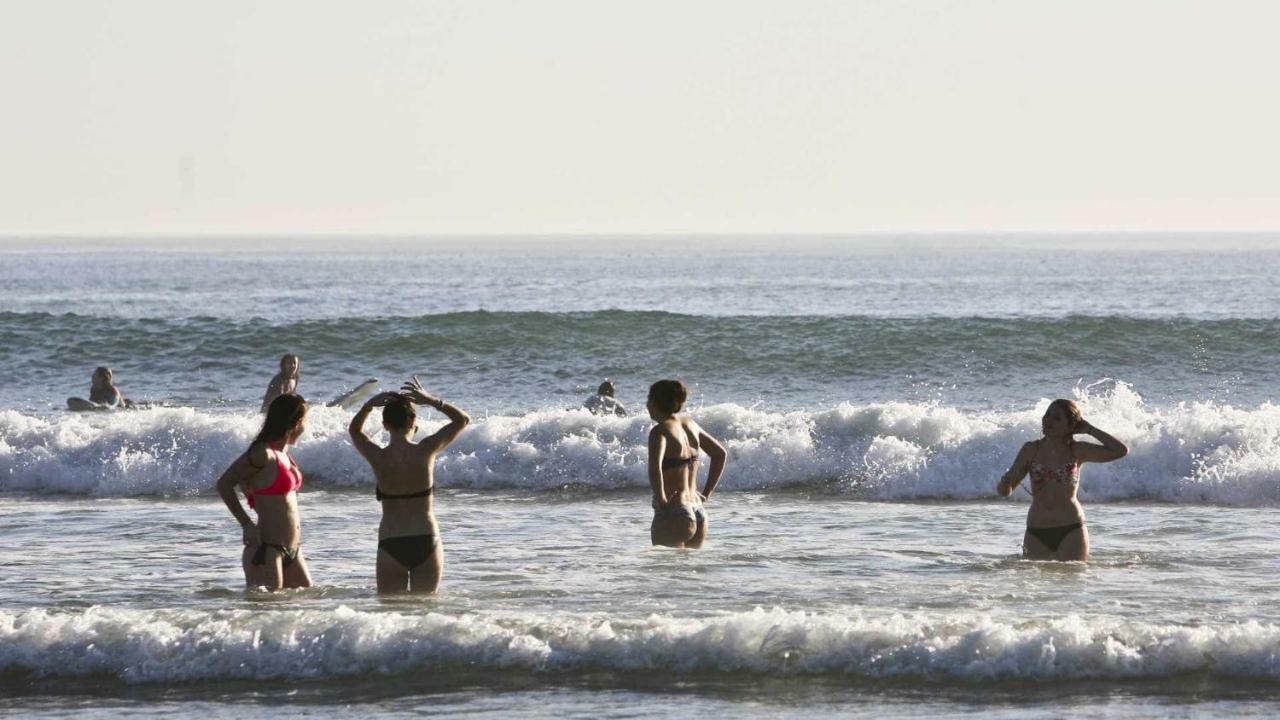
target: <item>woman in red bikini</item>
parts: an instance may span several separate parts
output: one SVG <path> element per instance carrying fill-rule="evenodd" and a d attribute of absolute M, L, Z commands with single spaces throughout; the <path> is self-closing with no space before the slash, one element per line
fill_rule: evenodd
<path fill-rule="evenodd" d="M 288 445 L 295 443 L 304 430 L 308 406 L 303 398 L 293 393 L 277 396 L 270 404 L 261 430 L 246 452 L 237 458 L 217 481 L 218 492 L 243 529 L 244 548 L 242 560 L 247 586 L 271 589 L 310 587 L 312 583 L 306 562 L 300 550 L 300 522 L 297 504 L 297 492 L 302 486 L 302 473 L 287 451 Z M 235 495 L 237 486 L 243 490 L 250 508 L 257 509 L 258 521 L 255 525 Z"/>
<path fill-rule="evenodd" d="M 1050 404 L 1042 419 L 1042 438 L 1023 445 L 1010 469 L 998 483 L 997 493 L 1008 497 L 1029 473 L 1032 498 L 1023 545 L 1024 557 L 1039 560 L 1086 561 L 1089 554 L 1089 538 L 1082 507 L 1076 497 L 1082 464 L 1087 462 L 1104 463 L 1120 459 L 1128 453 L 1126 445 L 1083 419 L 1079 406 L 1071 400 L 1057 399 Z M 1076 434 L 1089 435 L 1100 441 L 1101 445 L 1073 440 Z"/>
<path fill-rule="evenodd" d="M 355 449 L 370 463 L 375 479 L 375 497 L 383 505 L 375 567 L 378 593 L 434 593 L 440 584 L 443 568 L 443 552 L 438 524 L 434 516 L 434 466 L 437 455 L 452 443 L 470 423 L 469 415 L 451 404 L 427 394 L 416 376 L 398 392 L 384 392 L 369 400 L 356 414 L 348 429 Z M 417 429 L 415 404 L 430 406 L 448 417 L 450 422 L 419 442 L 412 441 Z M 389 435 L 389 443 L 383 448 L 364 434 L 365 422 L 374 407 L 382 407 L 382 425 Z"/>

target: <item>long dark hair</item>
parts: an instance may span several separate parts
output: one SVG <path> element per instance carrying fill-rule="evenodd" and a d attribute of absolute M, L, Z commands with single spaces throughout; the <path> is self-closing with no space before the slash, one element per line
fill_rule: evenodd
<path fill-rule="evenodd" d="M 269 443 L 287 439 L 298 427 L 306 416 L 308 409 L 307 401 L 301 396 L 296 394 L 282 394 L 274 399 L 269 406 L 261 430 L 252 442 L 255 444 L 260 442 Z"/>

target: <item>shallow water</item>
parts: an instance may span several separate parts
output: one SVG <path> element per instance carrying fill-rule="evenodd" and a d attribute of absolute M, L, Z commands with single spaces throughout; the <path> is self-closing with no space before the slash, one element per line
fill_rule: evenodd
<path fill-rule="evenodd" d="M 0 561 L 0 713 L 28 717 L 282 714 L 292 716 L 666 717 L 691 711 L 743 717 L 1024 717 L 1275 716 L 1280 692 L 1280 614 L 1272 601 L 1280 554 L 1271 521 L 1280 498 L 1280 410 L 1271 404 L 1280 286 L 1271 270 L 1280 253 L 1258 242 L 1206 249 L 1027 243 L 798 245 L 781 249 L 756 239 L 683 279 L 652 270 L 635 244 L 586 253 L 577 245 L 453 248 L 431 259 L 439 281 L 389 305 L 351 269 L 388 267 L 416 279 L 426 260 L 394 265 L 404 243 L 288 248 L 256 259 L 292 269 L 298 285 L 240 294 L 216 279 L 246 268 L 241 248 L 169 250 L 153 244 L 75 252 L 25 249 L 0 253 L 0 364 L 15 371 L 0 390 L 0 525 L 11 548 Z M 346 411 L 316 407 L 295 454 L 308 478 L 301 500 L 305 551 L 318 587 L 271 596 L 243 590 L 237 530 L 211 485 L 257 429 L 256 400 L 283 350 L 302 352 L 304 392 L 322 399 L 369 375 L 386 379 L 422 370 L 440 392 L 464 405 L 477 421 L 439 462 L 437 499 L 447 561 L 441 593 L 434 598 L 376 598 L 372 570 L 378 515 L 370 474 L 345 437 Z M 596 418 L 570 408 L 607 373 L 633 408 L 656 375 L 679 374 L 695 386 L 689 412 L 728 445 L 732 464 L 710 506 L 711 541 L 698 553 L 649 548 L 644 418 Z M 1077 397 L 1089 418 L 1131 445 L 1123 462 L 1084 468 L 1081 493 L 1095 550 L 1089 564 L 1028 563 L 1018 555 L 1028 496 L 994 499 L 993 486 L 1053 396 Z M 134 413 L 75 415 L 58 409 L 99 363 L 112 364 L 126 390 L 166 406 Z M 1055 267 L 1086 250 L 1091 253 L 1068 295 L 1038 292 Z"/>

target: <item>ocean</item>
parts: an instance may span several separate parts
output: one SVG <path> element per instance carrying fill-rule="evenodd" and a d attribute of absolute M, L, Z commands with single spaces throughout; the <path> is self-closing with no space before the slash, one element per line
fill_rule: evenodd
<path fill-rule="evenodd" d="M 1273 357 L 1280 340 L 1280 246 L 1262 237 L 1016 236 L 983 237 L 675 237 L 96 239 L 9 239 L 0 254 L 0 523 L 10 548 L 0 559 L 0 713 L 24 717 L 319 715 L 338 717 L 664 717 L 695 712 L 737 717 L 991 717 L 1273 715 L 1280 711 L 1280 612 L 1272 601 L 1280 547 L 1271 520 L 1280 501 L 1280 415 Z M 380 600 L 372 589 L 377 520 L 372 475 L 345 435 L 350 412 L 323 405 L 370 376 L 392 389 L 412 374 L 475 420 L 437 464 L 437 507 L 447 562 L 438 596 Z M 314 403 L 306 433 L 293 453 L 307 477 L 300 499 L 304 545 L 317 587 L 268 595 L 243 590 L 238 528 L 213 491 L 214 480 L 258 430 L 260 398 L 284 352 L 301 356 L 300 392 Z M 1081 493 L 1094 543 L 1089 564 L 1028 562 L 1019 558 L 1028 494 L 997 498 L 994 485 L 1055 397 L 1079 400 L 1087 419 L 1130 445 L 1128 458 L 1083 468 Z M 678 376 L 692 388 L 687 412 L 729 447 L 729 468 L 711 503 L 709 543 L 696 553 L 649 547 L 644 400 L 649 382 Z M 110 414 L 65 412 L 98 364 L 111 367 L 125 395 L 152 407 Z M 632 416 L 601 418 L 577 408 L 608 377 Z M 423 432 L 444 421 L 428 411 Z"/>

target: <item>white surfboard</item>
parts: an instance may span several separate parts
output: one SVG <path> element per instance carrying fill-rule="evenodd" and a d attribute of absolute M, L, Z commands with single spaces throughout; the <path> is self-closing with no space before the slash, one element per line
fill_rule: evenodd
<path fill-rule="evenodd" d="M 369 378 L 352 390 L 340 396 L 328 404 L 329 407 L 340 407 L 348 410 L 352 409 L 370 397 L 377 391 L 379 381 L 375 378 Z"/>

